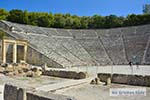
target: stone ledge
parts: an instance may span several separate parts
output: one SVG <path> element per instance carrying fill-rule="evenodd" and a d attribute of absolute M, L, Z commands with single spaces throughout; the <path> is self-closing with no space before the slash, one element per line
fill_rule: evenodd
<path fill-rule="evenodd" d="M 80 73 L 73 71 L 60 71 L 52 70 L 48 70 L 50 71 L 45 71 L 44 70 L 43 75 L 50 76 L 58 77 L 63 78 L 76 79 L 83 79 L 88 77 L 87 73 L 83 72 L 78 72 Z"/>
<path fill-rule="evenodd" d="M 111 76 L 111 74 L 107 73 L 100 73 L 98 74 L 97 75 L 99 79 L 100 77 L 100 81 L 105 82 L 107 82 L 107 79 L 110 78 L 112 83 L 125 84 L 129 85 L 142 86 L 146 86 L 150 87 L 150 76 L 134 75 L 120 74 L 113 74 L 112 77 Z"/>
<path fill-rule="evenodd" d="M 63 95 L 48 93 L 50 92 L 38 91 L 33 89 L 29 89 L 23 88 L 19 86 L 9 84 L 5 84 L 4 93 L 4 100 L 77 100 L 73 97 L 71 97 Z"/>

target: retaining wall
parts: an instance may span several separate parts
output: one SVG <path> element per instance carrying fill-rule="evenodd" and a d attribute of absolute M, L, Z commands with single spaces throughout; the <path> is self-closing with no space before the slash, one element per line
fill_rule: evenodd
<path fill-rule="evenodd" d="M 27 63 L 34 65 L 42 66 L 43 65 L 46 63 L 48 67 L 62 68 L 63 66 L 54 61 L 42 54 L 38 52 L 34 49 L 28 46 L 27 55 Z"/>
<path fill-rule="evenodd" d="M 80 73 L 73 71 L 60 71 L 52 70 L 48 70 L 50 71 L 45 71 L 44 70 L 43 75 L 51 76 L 64 78 L 75 79 L 83 79 L 87 77 L 88 77 L 87 73 L 83 72 L 78 72 Z"/>
<path fill-rule="evenodd" d="M 150 76 L 135 75 L 131 75 L 121 74 L 113 74 L 111 77 L 111 74 L 107 73 L 99 73 L 98 75 L 98 79 L 99 77 L 102 82 L 106 82 L 108 78 L 112 77 L 111 78 L 111 82 L 113 83 L 124 84 L 131 85 L 142 86 L 146 86 L 150 87 Z"/>
<path fill-rule="evenodd" d="M 62 95 L 54 94 L 46 92 L 41 91 L 37 91 L 30 89 L 25 89 L 18 86 L 7 84 L 6 83 L 4 90 L 4 100 L 77 100 L 73 97 L 71 97 Z"/>

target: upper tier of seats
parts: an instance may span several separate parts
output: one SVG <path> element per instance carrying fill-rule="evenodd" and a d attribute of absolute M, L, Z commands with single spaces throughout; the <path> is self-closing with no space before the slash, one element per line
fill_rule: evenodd
<path fill-rule="evenodd" d="M 7 26 L 11 28 L 13 27 L 12 33 L 20 38 L 28 40 L 29 42 L 37 48 L 39 52 L 45 55 L 60 64 L 64 66 L 85 66 L 106 65 L 113 65 L 111 64 L 117 65 L 128 64 L 129 61 L 132 61 L 133 63 L 146 64 L 150 64 L 150 42 L 149 38 L 150 34 L 150 25 L 137 26 L 131 27 L 120 28 L 108 29 L 95 29 L 91 30 L 77 29 L 64 29 L 46 28 L 34 26 L 18 24 L 6 21 L 0 21 L 3 23 Z M 0 25 L 1 28 L 5 28 L 3 27 Z"/>

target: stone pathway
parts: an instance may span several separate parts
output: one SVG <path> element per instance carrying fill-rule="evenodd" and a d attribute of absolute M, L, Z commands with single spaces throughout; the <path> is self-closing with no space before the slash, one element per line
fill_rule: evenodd
<path fill-rule="evenodd" d="M 82 85 L 86 83 L 90 83 L 91 80 L 95 78 L 96 77 L 89 77 L 89 78 L 77 80 L 71 80 L 67 81 L 54 84 L 46 85 L 36 88 L 36 90 L 42 90 L 40 91 L 50 92 L 48 91 L 54 92 L 58 90 L 67 88 L 75 86 Z"/>

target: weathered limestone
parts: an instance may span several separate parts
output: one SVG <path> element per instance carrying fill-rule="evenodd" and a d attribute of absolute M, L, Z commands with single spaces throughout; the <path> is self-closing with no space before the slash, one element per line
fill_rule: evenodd
<path fill-rule="evenodd" d="M 26 90 L 22 88 L 19 88 L 17 92 L 17 100 L 27 100 L 26 94 Z"/>
<path fill-rule="evenodd" d="M 6 44 L 3 39 L 2 44 L 2 62 L 5 63 L 6 63 Z"/>
<path fill-rule="evenodd" d="M 28 49 L 27 61 L 31 63 L 30 64 L 40 65 L 40 66 L 44 64 L 46 62 L 49 67 L 53 66 L 55 67 L 82 66 L 90 66 L 97 65 L 95 66 L 104 65 L 119 65 L 128 64 L 129 61 L 132 61 L 133 63 L 146 64 L 150 64 L 150 45 L 149 41 L 150 33 L 150 25 L 143 25 L 130 27 L 126 27 L 109 29 L 103 29 L 95 30 L 97 29 L 89 30 L 82 30 L 60 29 L 44 28 L 33 26 L 18 24 L 6 21 L 0 21 L 0 27 L 5 31 L 6 29 L 6 33 L 14 38 L 18 39 L 25 39 L 29 41 L 31 45 L 29 47 L 33 50 Z M 3 55 L 3 62 L 7 62 L 5 60 L 5 53 Z M 14 30 L 7 30 L 14 26 Z M 6 48 L 3 48 L 4 53 L 5 51 L 4 49 Z"/>
<path fill-rule="evenodd" d="M 98 76 L 98 78 L 100 78 L 102 82 L 106 82 L 109 86 L 111 83 L 126 84 L 131 85 L 142 86 L 146 86 L 150 87 L 150 76 L 146 75 L 148 76 L 137 75 L 133 75 L 119 74 L 113 74 L 111 78 L 110 75 L 111 77 L 111 74 L 105 73 L 99 73 Z"/>
<path fill-rule="evenodd" d="M 24 61 L 26 61 L 27 55 L 27 45 L 24 45 Z"/>
<path fill-rule="evenodd" d="M 88 77 L 87 73 L 81 72 L 77 73 L 79 72 L 71 71 L 62 71 L 52 70 L 48 70 L 50 71 L 45 71 L 44 70 L 43 75 L 51 76 L 64 78 L 75 79 L 83 79 Z"/>
<path fill-rule="evenodd" d="M 89 83 L 92 84 L 96 84 L 95 80 L 94 79 Z"/>
<path fill-rule="evenodd" d="M 2 44 L 2 61 L 3 63 L 7 63 L 6 58 L 6 45 L 9 44 L 13 44 L 13 63 L 17 63 L 17 45 L 25 46 L 24 47 L 24 56 L 23 60 L 26 61 L 27 49 L 27 41 L 23 40 L 13 40 L 7 39 L 3 39 Z"/>
<path fill-rule="evenodd" d="M 28 71 L 26 74 L 27 77 L 33 77 L 34 75 L 35 74 L 31 71 Z"/>
<path fill-rule="evenodd" d="M 90 83 L 91 84 L 97 85 L 101 85 L 102 83 L 99 78 L 97 78 L 93 79 Z"/>
<path fill-rule="evenodd" d="M 6 68 L 0 67 L 0 73 L 3 73 L 5 69 Z"/>
<path fill-rule="evenodd" d="M 95 81 L 97 85 L 101 84 L 100 79 L 99 78 L 95 78 Z"/>
<path fill-rule="evenodd" d="M 46 54 L 43 54 L 36 49 L 33 48 L 29 46 L 28 45 L 27 56 L 26 62 L 32 65 L 42 66 L 42 65 L 46 63 L 48 67 L 62 68 L 63 66 L 60 64 L 59 64 L 52 59 L 49 58 L 49 56 L 48 58 Z"/>
<path fill-rule="evenodd" d="M 67 96 L 62 95 L 54 94 L 47 92 L 41 91 L 37 91 L 33 89 L 28 88 L 24 88 L 21 86 L 14 85 L 8 84 L 6 84 L 4 90 L 4 100 L 77 100 L 73 97 Z"/>
<path fill-rule="evenodd" d="M 112 76 L 110 75 L 112 74 L 100 73 L 96 76 L 103 82 L 107 82 L 107 79 Z"/>
<path fill-rule="evenodd" d="M 110 77 L 108 78 L 107 79 L 106 85 L 111 85 L 111 78 Z"/>
<path fill-rule="evenodd" d="M 15 86 L 11 86 L 13 85 L 6 84 L 4 88 L 4 100 L 17 100 L 17 94 L 18 96 L 17 91 L 17 87 Z"/>
<path fill-rule="evenodd" d="M 38 68 L 32 68 L 32 66 L 26 63 L 19 63 L 15 64 L 7 64 L 7 66 L 5 67 L 0 67 L 0 73 L 2 73 L 6 75 L 7 76 L 16 76 L 31 77 L 40 77 L 42 74 L 42 70 Z"/>
<path fill-rule="evenodd" d="M 33 68 L 32 71 L 34 77 L 38 77 L 42 75 L 42 71 L 41 71 L 37 68 Z"/>
<path fill-rule="evenodd" d="M 42 67 L 42 68 L 45 72 L 48 68 L 47 64 L 45 63 Z"/>
<path fill-rule="evenodd" d="M 13 46 L 13 63 L 17 63 L 17 45 L 16 42 Z"/>

